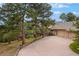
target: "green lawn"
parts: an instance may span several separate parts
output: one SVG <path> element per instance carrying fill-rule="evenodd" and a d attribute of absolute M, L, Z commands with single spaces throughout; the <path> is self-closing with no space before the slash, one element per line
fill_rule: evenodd
<path fill-rule="evenodd" d="M 78 54 L 79 54 L 79 44 L 76 42 L 74 42 L 70 44 L 70 46 L 71 50 Z"/>

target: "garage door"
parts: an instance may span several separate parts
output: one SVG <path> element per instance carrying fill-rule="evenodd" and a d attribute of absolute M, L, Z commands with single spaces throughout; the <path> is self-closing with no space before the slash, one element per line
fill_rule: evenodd
<path fill-rule="evenodd" d="M 63 37 L 66 38 L 73 39 L 75 36 L 75 34 L 71 32 L 66 31 L 62 30 L 64 31 L 57 31 L 57 36 Z"/>
<path fill-rule="evenodd" d="M 66 35 L 65 31 L 57 31 L 57 36 L 64 37 L 65 37 L 65 33 Z"/>

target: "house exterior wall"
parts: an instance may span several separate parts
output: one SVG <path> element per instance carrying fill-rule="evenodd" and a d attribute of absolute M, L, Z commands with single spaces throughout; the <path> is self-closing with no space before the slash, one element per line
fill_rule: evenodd
<path fill-rule="evenodd" d="M 54 30 L 53 33 L 54 35 L 59 36 L 65 38 L 73 39 L 71 38 L 75 37 L 75 34 L 71 32 L 64 30 Z"/>
<path fill-rule="evenodd" d="M 75 36 L 75 34 L 71 32 L 69 32 L 69 38 L 73 39 Z"/>

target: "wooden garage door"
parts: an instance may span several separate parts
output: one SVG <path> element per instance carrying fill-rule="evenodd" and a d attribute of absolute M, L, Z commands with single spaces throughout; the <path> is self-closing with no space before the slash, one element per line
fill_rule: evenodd
<path fill-rule="evenodd" d="M 57 36 L 64 37 L 65 37 L 65 31 L 57 31 Z"/>
<path fill-rule="evenodd" d="M 76 36 L 75 35 L 74 33 L 62 30 L 61 31 L 57 31 L 57 36 L 63 37 L 66 38 L 72 39 Z"/>
<path fill-rule="evenodd" d="M 57 31 L 57 36 L 64 37 L 65 38 L 69 38 L 69 32 L 68 32 L 64 30 L 59 30 L 61 31 Z"/>

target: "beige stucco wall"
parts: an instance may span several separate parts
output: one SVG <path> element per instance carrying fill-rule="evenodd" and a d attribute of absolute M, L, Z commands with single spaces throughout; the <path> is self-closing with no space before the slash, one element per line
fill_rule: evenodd
<path fill-rule="evenodd" d="M 71 32 L 63 30 L 56 30 L 58 31 L 54 31 L 53 33 L 58 36 L 71 39 L 75 36 L 75 34 Z"/>

